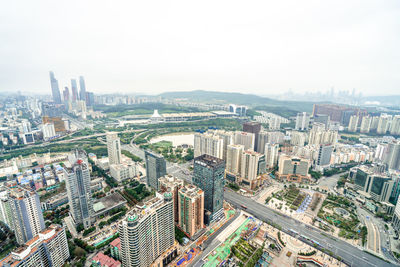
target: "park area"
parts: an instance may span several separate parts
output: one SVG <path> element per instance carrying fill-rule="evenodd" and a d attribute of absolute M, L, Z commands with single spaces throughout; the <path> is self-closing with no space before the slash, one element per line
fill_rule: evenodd
<path fill-rule="evenodd" d="M 355 214 L 355 209 L 354 204 L 349 201 L 345 198 L 337 196 L 329 195 L 323 203 L 318 213 L 318 217 L 323 221 L 328 223 L 329 225 L 333 226 L 333 228 L 321 222 L 319 227 L 327 231 L 338 232 L 338 237 L 343 237 L 347 239 L 359 239 L 359 234 L 360 222 Z M 336 227 L 338 230 L 334 231 Z"/>

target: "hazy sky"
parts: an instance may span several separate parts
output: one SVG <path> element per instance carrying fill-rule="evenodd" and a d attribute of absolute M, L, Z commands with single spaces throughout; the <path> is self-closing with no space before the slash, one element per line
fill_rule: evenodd
<path fill-rule="evenodd" d="M 280 93 L 291 88 L 296 92 L 326 90 L 333 86 L 338 90 L 351 90 L 355 88 L 365 94 L 400 94 L 400 0 L 372 0 L 293 1 L 277 0 L 246 1 L 226 0 L 179 1 L 159 0 L 124 1 L 112 0 L 105 1 L 93 0 L 67 1 L 13 0 L 4 1 L 0 9 L 0 91 L 28 91 L 51 94 L 48 70 L 53 70 L 62 88 L 66 85 L 70 86 L 70 78 L 85 75 L 87 90 L 97 93 L 118 92 L 151 94 L 174 90 L 192 90 L 196 89 L 247 92 L 267 95 Z"/>

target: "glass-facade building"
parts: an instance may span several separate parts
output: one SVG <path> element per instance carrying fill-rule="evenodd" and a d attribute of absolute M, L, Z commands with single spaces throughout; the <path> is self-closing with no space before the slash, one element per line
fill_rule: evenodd
<path fill-rule="evenodd" d="M 206 211 L 206 218 L 205 216 L 206 224 L 219 218 L 223 217 L 223 210 L 224 188 L 224 178 L 225 162 L 218 158 L 204 154 L 194 159 L 194 168 L 193 183 L 198 187 L 204 191 L 204 208 Z"/>
<path fill-rule="evenodd" d="M 163 156 L 146 150 L 145 152 L 146 166 L 146 175 L 147 185 L 155 189 L 156 190 L 158 190 L 158 179 L 166 175 L 166 162 Z"/>

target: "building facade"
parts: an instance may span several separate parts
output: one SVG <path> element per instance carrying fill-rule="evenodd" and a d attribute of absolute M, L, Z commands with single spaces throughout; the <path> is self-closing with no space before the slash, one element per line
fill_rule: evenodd
<path fill-rule="evenodd" d="M 179 189 L 178 198 L 178 204 L 179 216 L 178 224 L 181 229 L 190 236 L 192 237 L 202 229 L 204 228 L 204 192 L 196 186 L 188 185 Z"/>
<path fill-rule="evenodd" d="M 158 179 L 161 177 L 166 175 L 166 162 L 163 156 L 153 152 L 147 150 L 145 151 L 146 167 L 146 175 L 147 185 L 155 189 L 156 190 L 158 190 Z"/>

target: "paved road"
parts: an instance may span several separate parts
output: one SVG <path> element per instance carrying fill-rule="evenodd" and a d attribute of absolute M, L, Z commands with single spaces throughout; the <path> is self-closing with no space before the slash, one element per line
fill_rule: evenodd
<path fill-rule="evenodd" d="M 246 211 L 253 215 L 257 218 L 266 221 L 273 222 L 279 225 L 284 229 L 295 229 L 299 234 L 304 235 L 316 241 L 324 247 L 331 250 L 352 266 L 395 266 L 369 254 L 358 248 L 353 246 L 346 242 L 336 238 L 329 236 L 324 232 L 306 225 L 298 221 L 275 212 L 271 209 L 249 198 L 247 198 L 227 189 L 225 192 L 225 200 L 238 207 L 243 204 L 247 207 Z"/>

